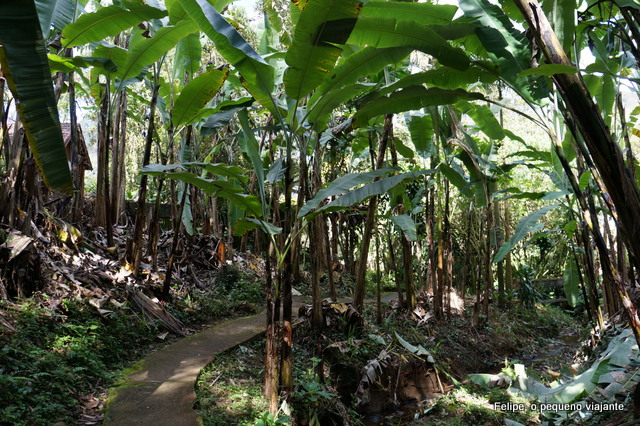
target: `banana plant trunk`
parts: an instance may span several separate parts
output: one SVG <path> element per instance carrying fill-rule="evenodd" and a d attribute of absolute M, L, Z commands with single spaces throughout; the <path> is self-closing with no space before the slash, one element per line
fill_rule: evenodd
<path fill-rule="evenodd" d="M 373 196 L 370 200 L 366 216 L 365 227 L 362 236 L 362 243 L 360 249 L 360 254 L 357 266 L 355 287 L 353 304 L 358 312 L 362 312 L 364 303 L 365 287 L 367 263 L 371 238 L 374 226 L 377 207 L 377 197 Z M 391 113 L 384 116 L 384 122 L 382 134 L 379 143 L 376 162 L 376 170 L 382 167 L 388 142 L 391 136 L 393 125 Z"/>
<path fill-rule="evenodd" d="M 140 185 L 137 203 L 134 230 L 132 238 L 128 241 L 127 248 L 127 259 L 133 266 L 134 276 L 137 278 L 139 274 L 139 269 L 142 257 L 142 243 L 143 233 L 146 222 L 146 216 L 145 212 L 148 175 L 142 175 Z M 155 126 L 155 112 L 158 96 L 159 85 L 154 84 L 152 96 L 150 103 L 149 119 L 142 164 L 143 167 L 149 164 Z"/>

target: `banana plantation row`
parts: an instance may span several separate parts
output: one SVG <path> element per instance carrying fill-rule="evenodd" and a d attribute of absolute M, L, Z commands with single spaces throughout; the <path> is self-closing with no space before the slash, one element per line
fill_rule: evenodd
<path fill-rule="evenodd" d="M 135 219 L 123 257 L 139 277 L 143 260 L 156 268 L 161 204 L 168 201 L 172 207 L 173 254 L 182 236 L 210 233 L 236 250 L 250 250 L 266 258 L 268 323 L 265 392 L 275 413 L 280 392 L 292 392 L 292 286 L 301 278 L 300 264 L 309 261 L 315 325 L 322 327 L 321 288 L 336 297 L 335 270 L 345 270 L 354 276 L 353 298 L 355 309 L 362 311 L 369 269 L 393 275 L 401 303 L 413 311 L 418 289 L 433 293 L 436 317 L 451 315 L 451 293 L 473 294 L 475 324 L 486 320 L 493 295 L 502 306 L 515 295 L 523 302 L 533 300 L 533 278 L 562 275 L 569 305 L 583 304 L 592 324 L 602 326 L 603 317 L 624 308 L 637 339 L 640 335 L 640 322 L 629 292 L 635 288 L 640 260 L 640 198 L 634 153 L 638 147 L 637 112 L 629 102 L 636 99 L 640 44 L 640 7 L 636 2 L 512 1 L 460 0 L 459 5 L 384 1 L 324 0 L 262 1 L 262 17 L 249 19 L 228 0 L 114 1 L 110 6 L 87 0 L 5 0 L 0 6 L 0 89 L 2 134 L 2 223 L 33 235 L 42 216 L 53 214 L 79 228 L 85 204 L 85 171 L 92 166 L 79 123 L 85 126 L 84 136 L 96 142 L 95 186 L 90 188 L 95 222 L 107 230 L 107 247 L 113 246 L 113 226 L 122 221 L 125 198 L 136 198 Z M 170 300 L 173 255 L 164 274 L 163 297 Z M 69 123 L 65 144 L 60 122 Z"/>

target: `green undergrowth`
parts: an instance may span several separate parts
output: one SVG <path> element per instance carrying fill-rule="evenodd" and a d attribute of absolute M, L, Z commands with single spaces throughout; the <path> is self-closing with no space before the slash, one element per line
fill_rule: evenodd
<path fill-rule="evenodd" d="M 46 425 L 58 422 L 73 424 L 78 414 L 78 398 L 112 382 L 117 378 L 118 371 L 134 359 L 141 357 L 158 332 L 157 325 L 143 320 L 132 310 L 124 308 L 103 318 L 89 305 L 80 300 L 64 300 L 57 309 L 47 309 L 31 300 L 20 304 L 1 304 L 0 308 L 15 318 L 16 334 L 4 334 L 0 339 L 0 421 L 20 425 Z"/>
<path fill-rule="evenodd" d="M 167 309 L 177 318 L 187 324 L 192 325 L 203 324 L 220 319 L 255 314 L 261 310 L 264 299 L 264 286 L 263 282 L 250 275 L 244 273 L 234 265 L 224 265 L 218 273 L 212 287 L 205 290 L 193 290 L 183 298 L 175 301 L 175 303 L 168 305 Z"/>
<path fill-rule="evenodd" d="M 216 356 L 211 364 L 203 369 L 197 380 L 196 387 L 199 409 L 204 425 L 253 425 L 257 419 L 268 409 L 266 402 L 262 396 L 263 372 L 262 357 L 264 342 L 263 338 L 258 338 L 236 347 Z"/>
<path fill-rule="evenodd" d="M 375 325 L 375 305 L 370 304 L 365 307 L 365 327 L 358 332 L 348 326 L 348 321 L 334 316 L 318 340 L 304 321 L 295 329 L 294 360 L 295 387 L 289 413 L 301 424 L 341 424 L 341 418 L 355 425 L 365 423 L 376 416 L 357 411 L 353 400 L 338 397 L 340 390 L 335 381 L 335 363 L 351 367 L 341 370 L 340 374 L 353 373 L 357 384 L 361 373 L 377 359 L 382 363 L 397 360 L 415 360 L 417 354 L 425 359 L 432 354 L 445 390 L 440 396 L 421 402 L 409 418 L 417 425 L 436 424 L 440 425 L 499 424 L 536 424 L 539 420 L 539 413 L 531 409 L 529 400 L 500 388 L 488 389 L 468 381 L 468 374 L 482 372 L 498 373 L 510 364 L 505 360 L 513 359 L 532 348 L 544 346 L 549 339 L 568 331 L 580 332 L 580 323 L 560 309 L 548 306 L 499 308 L 492 306 L 489 320 L 479 327 L 471 326 L 471 312 L 440 321 L 430 321 L 420 326 L 407 313 L 392 309 L 389 304 L 383 304 L 382 323 Z M 267 409 L 262 393 L 264 339 L 260 338 L 221 354 L 202 372 L 197 385 L 200 412 L 205 425 L 231 424 L 254 425 Z M 524 409 L 512 411 L 496 409 L 494 403 L 522 403 Z M 407 424 L 408 419 L 406 411 L 401 420 L 393 414 L 386 416 L 383 422 Z M 318 346 L 323 348 L 322 355 L 335 358 L 319 360 Z M 379 386 L 375 382 L 383 378 L 372 379 L 370 386 Z M 344 376 L 340 381 L 355 380 Z M 321 370 L 326 377 L 317 376 Z M 323 370 L 317 367 L 324 361 Z M 383 357 L 390 353 L 392 358 Z"/>
<path fill-rule="evenodd" d="M 85 299 L 63 299 L 54 310 L 43 306 L 51 306 L 48 296 L 40 294 L 35 297 L 10 303 L 0 303 L 0 312 L 4 319 L 9 319 L 15 331 L 0 328 L 0 423 L 23 425 L 47 425 L 55 423 L 75 424 L 80 414 L 79 399 L 82 395 L 95 394 L 112 385 L 126 373 L 123 369 L 140 359 L 153 348 L 176 339 L 170 336 L 161 342 L 156 336 L 164 331 L 159 323 L 150 320 L 128 303 L 103 316 Z M 165 309 L 193 330 L 223 319 L 254 314 L 261 309 L 263 287 L 260 281 L 242 272 L 234 266 L 226 266 L 221 270 L 212 286 L 205 291 L 192 290 L 189 294 L 166 305 Z"/>

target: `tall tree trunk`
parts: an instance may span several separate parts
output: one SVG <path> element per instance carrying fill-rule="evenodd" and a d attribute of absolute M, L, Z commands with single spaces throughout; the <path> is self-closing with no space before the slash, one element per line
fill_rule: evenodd
<path fill-rule="evenodd" d="M 279 378 L 279 330 L 278 326 L 279 322 L 280 307 L 279 300 L 279 292 L 272 279 L 272 264 L 271 243 L 269 239 L 265 239 L 266 244 L 264 249 L 266 278 L 265 282 L 266 304 L 266 313 L 265 353 L 264 366 L 265 364 L 264 380 L 264 396 L 267 401 L 269 408 L 269 412 L 275 415 L 278 410 Z"/>
<path fill-rule="evenodd" d="M 146 210 L 146 198 L 148 179 L 148 175 L 142 175 L 141 178 L 136 210 L 136 216 L 133 235 L 128 241 L 127 252 L 127 258 L 129 263 L 133 265 L 133 273 L 135 277 L 139 277 L 139 269 L 142 257 L 142 240 L 146 219 L 145 208 Z M 149 117 L 142 164 L 143 167 L 149 164 L 155 126 L 155 112 L 158 96 L 159 85 L 154 83 L 150 104 Z"/>
<path fill-rule="evenodd" d="M 365 289 L 366 273 L 370 242 L 374 225 L 377 206 L 377 196 L 370 199 L 367 211 L 364 231 L 363 232 L 359 259 L 357 267 L 353 302 L 355 307 L 358 312 L 363 312 Z M 390 137 L 392 137 L 392 131 L 393 127 L 392 114 L 387 114 L 384 118 L 384 122 L 382 134 L 379 142 L 376 165 L 376 170 L 382 167 L 387 146 Z"/>
<path fill-rule="evenodd" d="M 100 106 L 98 123 L 97 154 L 97 181 L 95 205 L 95 215 L 96 225 L 106 227 L 107 223 L 108 197 L 108 159 L 110 128 L 110 110 L 109 106 L 110 100 L 110 80 L 108 77 L 104 86 L 104 92 L 101 101 Z"/>
<path fill-rule="evenodd" d="M 111 159 L 110 204 L 110 217 L 111 223 L 116 224 L 118 221 L 124 200 L 126 167 L 125 160 L 126 138 L 127 116 L 127 94 L 124 89 L 117 96 L 114 115 L 114 123 L 112 131 L 113 138 Z"/>
<path fill-rule="evenodd" d="M 505 258 L 505 287 L 508 292 L 514 291 L 513 272 L 511 254 L 512 253 L 508 252 Z M 503 223 L 504 227 L 504 241 L 508 241 L 511 237 L 510 211 L 508 203 L 508 200 L 504 200 L 504 219 Z"/>
<path fill-rule="evenodd" d="M 495 247 L 499 248 L 503 242 L 504 230 L 502 223 L 500 212 L 500 202 L 496 201 L 494 203 L 494 210 L 493 215 L 494 219 L 495 239 Z M 504 261 L 502 260 L 497 263 L 496 271 L 498 284 L 498 304 L 501 308 L 505 306 L 505 280 Z"/>
<path fill-rule="evenodd" d="M 492 233 L 494 232 L 493 215 L 493 211 L 490 187 L 490 182 L 485 182 L 487 203 L 485 210 L 486 225 L 485 246 L 485 256 L 483 260 L 484 265 L 484 290 L 482 308 L 483 315 L 485 316 L 485 321 L 488 320 L 489 312 L 489 301 L 492 295 L 493 285 L 492 262 Z"/>
<path fill-rule="evenodd" d="M 472 245 L 471 243 L 472 221 L 472 210 L 470 207 L 467 213 L 467 219 L 466 232 L 464 246 L 464 252 L 463 263 L 460 281 L 460 295 L 463 300 L 466 295 L 467 283 L 469 275 L 469 270 Z"/>
<path fill-rule="evenodd" d="M 400 239 L 402 251 L 403 271 L 404 286 L 406 294 L 406 301 L 408 310 L 411 312 L 416 308 L 416 301 L 415 286 L 413 278 L 413 259 L 411 243 L 406 235 L 400 230 Z M 389 146 L 393 166 L 398 168 L 398 162 L 394 139 L 391 135 Z M 404 205 L 401 201 L 397 206 L 397 211 L 399 215 L 404 214 Z"/>
<path fill-rule="evenodd" d="M 74 75 L 72 71 L 69 75 L 69 85 L 68 89 L 69 101 L 70 134 L 69 149 L 72 179 L 73 179 L 74 193 L 71 214 L 71 218 L 72 222 L 78 224 L 81 218 L 81 208 L 83 203 L 84 193 L 84 186 L 83 177 L 81 173 L 79 162 L 79 143 L 78 124 L 76 108 L 75 84 Z"/>

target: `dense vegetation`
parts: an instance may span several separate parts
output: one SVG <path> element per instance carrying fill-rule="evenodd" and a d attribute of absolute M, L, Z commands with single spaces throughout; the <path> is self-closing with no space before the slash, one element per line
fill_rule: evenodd
<path fill-rule="evenodd" d="M 471 328 L 486 329 L 498 315 L 517 315 L 514 306 L 533 308 L 541 301 L 560 305 L 590 324 L 594 343 L 609 322 L 623 317 L 636 341 L 640 341 L 640 324 L 635 301 L 640 263 L 640 192 L 637 170 L 638 66 L 640 62 L 640 8 L 635 1 L 515 1 L 459 0 L 458 5 L 399 1 L 315 0 L 296 1 L 264 0 L 257 6 L 262 13 L 250 16 L 230 0 L 78 1 L 5 0 L 0 6 L 0 116 L 2 147 L 0 204 L 2 273 L 0 279 L 3 361 L 0 377 L 8 422 L 23 417 L 49 420 L 41 409 L 68 420 L 70 401 L 80 395 L 71 378 L 96 386 L 112 379 L 109 369 L 135 357 L 138 349 L 125 355 L 114 343 L 115 336 L 144 336 L 135 346 L 146 344 L 158 333 L 127 317 L 141 311 L 175 334 L 184 335 L 197 320 L 206 321 L 213 310 L 226 311 L 243 299 L 235 313 L 256 311 L 255 300 L 266 299 L 267 319 L 263 392 L 270 415 L 296 399 L 292 300 L 293 286 L 307 289 L 312 301 L 308 314 L 313 356 L 323 361 L 322 338 L 329 314 L 322 299 L 346 293 L 354 300 L 344 319 L 358 339 L 370 322 L 382 322 L 382 308 L 364 322 L 365 297 L 378 296 L 384 286 L 397 293 L 399 312 L 419 320 L 452 321 L 457 314 L 469 319 Z M 634 355 L 625 334 L 592 369 L 627 367 Z M 49 382 L 50 374 L 68 378 L 70 393 L 34 392 L 33 384 Z M 585 393 L 592 393 L 601 378 L 588 368 L 576 377 Z M 563 391 L 562 402 L 574 402 L 585 396 Z M 224 269 L 234 263 L 251 278 Z M 530 398 L 561 398 L 541 395 L 523 388 Z M 527 376 L 517 368 L 511 380 Z M 208 297 L 214 286 L 221 296 Z"/>

